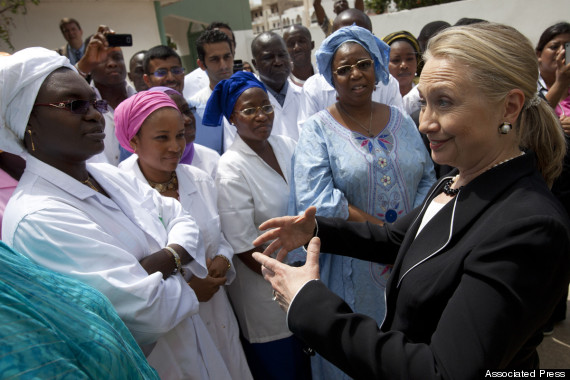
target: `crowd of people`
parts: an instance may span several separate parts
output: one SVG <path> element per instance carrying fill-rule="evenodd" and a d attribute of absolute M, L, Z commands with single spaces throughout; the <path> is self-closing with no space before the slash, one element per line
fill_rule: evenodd
<path fill-rule="evenodd" d="M 0 236 L 2 341 L 0 373 L 14 378 L 245 379 L 477 379 L 488 370 L 532 370 L 540 366 L 536 348 L 555 323 L 564 319 L 570 272 L 570 165 L 566 147 L 570 128 L 570 62 L 566 62 L 564 44 L 570 42 L 570 23 L 562 22 L 545 29 L 535 49 L 515 28 L 482 20 L 462 19 L 454 26 L 438 20 L 425 25 L 417 38 L 405 29 L 377 38 L 360 0 L 350 9 L 346 0 L 335 1 L 335 20 L 329 20 L 319 0 L 312 4 L 326 38 L 316 51 L 309 29 L 300 25 L 257 35 L 251 43 L 252 61 L 235 68 L 236 39 L 229 24 L 214 22 L 196 39 L 197 68 L 188 74 L 177 51 L 163 44 L 135 52 L 127 66 L 121 48 L 108 45 L 111 28 L 103 25 L 85 41 L 78 20 L 64 17 L 59 24 L 67 44 L 55 51 L 36 46 L 0 56 Z"/>

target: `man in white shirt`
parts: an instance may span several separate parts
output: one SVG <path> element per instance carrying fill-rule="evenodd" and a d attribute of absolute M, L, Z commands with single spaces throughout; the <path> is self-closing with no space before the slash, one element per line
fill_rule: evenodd
<path fill-rule="evenodd" d="M 134 86 L 136 91 L 138 92 L 146 90 L 150 87 L 145 83 L 143 78 L 144 74 L 143 63 L 144 56 L 147 50 L 142 50 L 135 53 L 131 58 L 129 62 L 129 68 L 128 77 L 131 82 Z"/>
<path fill-rule="evenodd" d="M 336 91 L 325 79 L 321 74 L 316 74 L 309 78 L 304 85 L 300 105 L 298 120 L 298 125 L 300 129 L 303 124 L 308 118 L 336 102 Z M 404 111 L 402 98 L 400 94 L 398 81 L 390 75 L 389 83 L 385 86 L 380 81 L 376 86 L 376 88 L 372 95 L 372 100 L 383 104 L 394 105 Z M 337 16 L 333 23 L 333 32 L 344 26 L 356 25 L 366 29 L 372 32 L 372 25 L 370 19 L 366 14 L 356 8 L 351 8 L 344 11 Z"/>
<path fill-rule="evenodd" d="M 233 46 L 231 40 L 225 33 L 220 30 L 215 29 L 213 30 L 207 30 L 202 33 L 196 42 L 198 56 L 197 65 L 207 74 L 209 81 L 209 85 L 201 90 L 192 97 L 189 102 L 189 105 L 196 108 L 196 137 L 195 142 L 210 148 L 221 154 L 231 145 L 235 136 L 235 127 L 231 126 L 225 118 L 222 127 L 211 127 L 202 125 L 202 119 L 207 102 L 215 86 L 222 80 L 230 78 L 233 73 Z"/>
<path fill-rule="evenodd" d="M 283 37 L 287 47 L 287 49 L 291 58 L 292 66 L 290 77 L 291 82 L 296 85 L 302 87 L 306 80 L 315 73 L 311 60 L 311 52 L 314 48 L 314 42 L 310 33 L 309 29 L 300 24 L 296 24 L 291 26 L 284 32 Z"/>
<path fill-rule="evenodd" d="M 195 95 L 199 91 L 209 86 L 209 79 L 207 73 L 199 67 L 187 74 L 184 80 L 184 89 L 183 96 L 187 99 L 189 99 Z M 236 43 L 234 34 L 229 25 L 221 22 L 213 22 L 204 30 L 219 30 L 224 33 L 230 38 L 232 46 L 232 52 L 235 54 Z"/>
<path fill-rule="evenodd" d="M 253 58 L 252 62 L 259 74 L 260 79 L 266 87 L 268 91 L 269 100 L 274 107 L 275 113 L 273 124 L 272 135 L 284 135 L 298 141 L 299 131 L 297 124 L 301 94 L 301 88 L 293 84 L 288 80 L 291 73 L 291 66 L 290 57 L 285 43 L 282 37 L 273 32 L 266 32 L 260 34 L 253 40 L 251 45 Z"/>
<path fill-rule="evenodd" d="M 181 58 L 175 50 L 165 45 L 157 45 L 146 52 L 143 59 L 143 68 L 144 72 L 143 79 L 149 88 L 158 86 L 162 86 L 172 88 L 181 93 L 183 92 L 184 82 L 184 73 L 185 69 L 182 65 Z"/>
<path fill-rule="evenodd" d="M 109 112 L 103 114 L 105 119 L 105 137 L 104 142 L 105 148 L 103 152 L 92 157 L 88 162 L 108 162 L 116 167 L 120 161 L 120 154 L 119 143 L 115 135 L 114 110 L 123 100 L 136 93 L 135 89 L 127 83 L 126 79 L 127 75 L 127 71 L 122 51 L 119 47 L 114 47 L 107 50 L 107 56 L 105 60 L 97 64 L 91 72 L 92 80 L 92 86 L 95 90 L 98 99 L 105 99 L 108 103 L 108 108 Z"/>

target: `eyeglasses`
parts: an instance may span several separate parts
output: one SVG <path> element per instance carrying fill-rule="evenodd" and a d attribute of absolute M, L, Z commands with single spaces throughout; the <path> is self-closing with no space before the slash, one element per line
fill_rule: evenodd
<path fill-rule="evenodd" d="M 152 73 L 155 77 L 160 78 L 164 77 L 168 75 L 168 72 L 170 72 L 174 75 L 180 75 L 184 73 L 185 69 L 182 67 L 173 67 L 169 69 L 163 68 L 161 68 Z"/>
<path fill-rule="evenodd" d="M 108 112 L 108 102 L 105 100 L 69 100 L 64 102 L 54 103 L 37 103 L 33 106 L 48 106 L 60 109 L 65 109 L 73 113 L 83 115 L 87 113 L 91 104 L 98 112 L 103 113 Z"/>
<path fill-rule="evenodd" d="M 371 68 L 373 64 L 374 61 L 371 59 L 364 59 L 357 62 L 353 65 L 346 65 L 338 67 L 334 72 L 339 76 L 346 76 L 350 74 L 355 66 L 360 72 L 365 71 Z"/>
<path fill-rule="evenodd" d="M 243 115 L 249 117 L 257 115 L 259 110 L 261 110 L 264 114 L 268 115 L 274 112 L 274 106 L 272 105 L 263 105 L 263 106 L 248 108 L 238 111 Z"/>

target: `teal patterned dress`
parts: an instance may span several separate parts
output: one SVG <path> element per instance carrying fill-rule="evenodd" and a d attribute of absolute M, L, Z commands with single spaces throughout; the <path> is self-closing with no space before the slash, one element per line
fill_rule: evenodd
<path fill-rule="evenodd" d="M 149 365 L 134 339 L 106 297 L 96 290 L 78 281 L 40 267 L 0 242 L 0 375 L 2 379 L 126 379 L 158 379 L 157 373 Z"/>

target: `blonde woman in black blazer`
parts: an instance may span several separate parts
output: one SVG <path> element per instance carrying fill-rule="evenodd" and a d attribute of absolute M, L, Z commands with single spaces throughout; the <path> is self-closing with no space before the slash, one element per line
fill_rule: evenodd
<path fill-rule="evenodd" d="M 430 41 L 419 87 L 422 98 L 420 130 L 430 141 L 433 161 L 458 168 L 433 187 L 424 204 L 392 225 L 380 226 L 314 217 L 315 209 L 310 207 L 303 216 L 276 218 L 262 224 L 259 229 L 275 228 L 255 240 L 255 246 L 276 238 L 264 254 L 279 251 L 278 260 L 295 247 L 309 242 L 307 262 L 302 268 L 292 268 L 259 253 L 253 255 L 263 266 L 264 277 L 273 285 L 276 300 L 287 311 L 289 328 L 307 344 L 352 377 L 371 379 L 476 379 L 484 377 L 487 371 L 532 370 L 539 366 L 536 348 L 542 339 L 542 329 L 570 279 L 570 240 L 568 215 L 548 189 L 560 172 L 566 147 L 561 129 L 553 112 L 536 94 L 537 62 L 530 42 L 516 30 L 502 25 L 486 23 L 447 29 Z M 347 305 L 318 281 L 318 251 L 347 254 L 361 259 L 395 264 L 387 289 L 387 315 L 380 328 L 371 318 L 353 313 Z"/>

